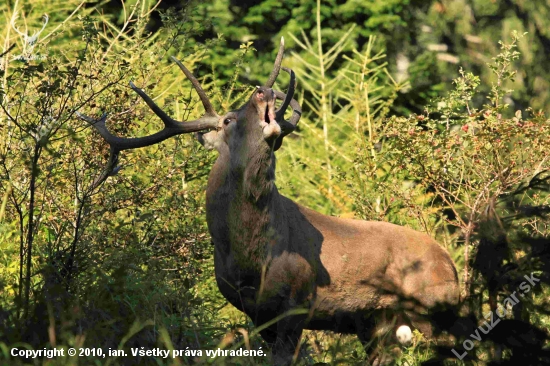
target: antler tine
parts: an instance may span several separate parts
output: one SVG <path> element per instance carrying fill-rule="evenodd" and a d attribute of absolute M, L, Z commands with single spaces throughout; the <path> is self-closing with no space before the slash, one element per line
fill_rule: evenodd
<path fill-rule="evenodd" d="M 210 116 L 204 116 L 196 120 L 189 122 L 179 122 L 171 118 L 155 104 L 149 96 L 144 92 L 131 83 L 130 85 L 144 100 L 153 111 L 158 116 L 163 120 L 165 126 L 162 130 L 147 136 L 135 138 L 124 138 L 113 135 L 108 130 L 105 123 L 107 115 L 105 114 L 98 120 L 91 118 L 80 113 L 76 114 L 82 119 L 89 123 L 93 126 L 109 145 L 119 151 L 144 147 L 156 144 L 176 135 L 186 133 L 196 132 L 208 129 L 215 129 L 218 125 L 218 117 Z"/>
<path fill-rule="evenodd" d="M 287 92 L 283 102 L 279 109 L 276 112 L 276 120 L 278 121 L 284 119 L 284 115 L 293 97 L 295 90 L 295 85 L 296 81 L 295 78 L 295 74 L 291 69 L 284 67 L 282 69 L 290 74 L 290 79 L 289 88 Z"/>
<path fill-rule="evenodd" d="M 94 127 L 107 142 L 109 144 L 110 148 L 109 158 L 108 161 L 100 175 L 93 181 L 92 185 L 92 189 L 96 188 L 112 174 L 115 170 L 118 162 L 118 158 L 120 151 L 116 146 L 117 145 L 112 144 L 111 137 L 115 137 L 107 130 L 105 122 L 107 117 L 105 112 L 100 119 L 96 120 L 88 116 L 82 114 L 76 111 L 76 115 L 80 118 L 84 120 Z"/>
<path fill-rule="evenodd" d="M 208 98 L 195 77 L 177 60 L 173 58 L 188 78 L 192 83 L 199 96 L 206 111 L 204 115 L 196 120 L 188 122 L 180 122 L 173 119 L 169 116 L 143 91 L 130 82 L 130 86 L 146 103 L 157 116 L 162 120 L 165 125 L 163 129 L 153 134 L 147 136 L 135 138 L 127 138 L 119 137 L 110 133 L 106 125 L 107 113 L 103 114 L 99 119 L 95 119 L 80 113 L 76 112 L 77 116 L 87 122 L 94 127 L 110 147 L 110 153 L 109 160 L 101 175 L 92 183 L 94 188 L 98 186 L 110 175 L 115 171 L 119 153 L 124 150 L 139 148 L 156 144 L 178 134 L 195 132 L 217 128 L 219 117 L 213 108 Z"/>
<path fill-rule="evenodd" d="M 108 161 L 99 177 L 94 180 L 91 188 L 94 189 L 98 187 L 102 183 L 110 176 L 116 174 L 121 167 L 119 165 L 117 168 L 119 154 L 120 152 L 115 148 L 111 146 L 110 149 L 109 157 Z"/>
<path fill-rule="evenodd" d="M 279 49 L 275 60 L 274 67 L 270 75 L 268 80 L 265 85 L 266 87 L 271 88 L 274 84 L 278 76 L 280 70 L 284 52 L 284 37 L 281 37 L 281 39 Z"/>
<path fill-rule="evenodd" d="M 283 104 L 281 106 L 276 112 L 276 120 L 279 124 L 281 128 L 281 134 L 275 142 L 274 151 L 276 151 L 281 147 L 283 138 L 295 130 L 301 116 L 302 112 L 300 104 L 293 98 L 296 84 L 295 81 L 295 73 L 290 69 L 284 68 L 282 69 L 290 74 L 290 83 L 288 91 L 286 94 L 282 92 L 274 90 L 274 92 L 277 98 L 283 100 Z M 293 111 L 293 113 L 289 121 L 284 120 L 284 115 L 289 104 Z"/>
<path fill-rule="evenodd" d="M 166 128 L 175 129 L 182 129 L 182 133 L 191 132 L 195 132 L 202 129 L 211 128 L 217 128 L 217 123 L 218 115 L 211 109 L 210 113 L 207 111 L 204 116 L 194 121 L 185 123 L 174 120 L 169 116 L 159 107 L 153 101 L 144 91 L 137 87 L 130 81 L 130 86 L 146 103 L 150 108 L 164 123 Z M 209 121 L 216 121 L 216 125 L 209 126 Z"/>
<path fill-rule="evenodd" d="M 76 114 L 78 117 L 87 122 L 93 127 L 97 130 L 97 131 L 110 146 L 115 146 L 116 142 L 112 139 L 117 137 L 113 135 L 108 131 L 106 125 L 107 113 L 103 114 L 100 119 L 94 119 L 77 111 Z"/>
<path fill-rule="evenodd" d="M 291 117 L 288 121 L 281 119 L 276 120 L 280 125 L 282 129 L 281 137 L 283 137 L 294 131 L 302 113 L 300 104 L 294 99 L 292 99 L 289 104 L 292 109 L 293 109 L 293 113 Z M 273 90 L 277 98 L 282 99 L 288 98 L 288 95 L 283 93 L 279 91 Z"/>
<path fill-rule="evenodd" d="M 301 117 L 302 113 L 301 107 L 299 103 L 295 100 L 293 98 L 290 104 L 290 105 L 293 109 L 293 113 L 289 121 L 293 126 L 297 125 Z"/>
<path fill-rule="evenodd" d="M 218 117 L 218 116 L 213 107 L 206 94 L 198 81 L 190 71 L 177 59 L 172 55 L 171 58 L 178 66 L 185 75 L 191 82 L 194 88 L 199 96 L 204 107 L 206 112 L 206 115 L 210 116 L 214 116 Z"/>
<path fill-rule="evenodd" d="M 286 94 L 282 92 L 275 90 L 274 91 L 277 98 L 283 100 L 283 104 L 281 106 L 276 112 L 276 121 L 283 121 L 288 123 L 292 126 L 285 125 L 282 132 L 281 136 L 283 137 L 294 130 L 301 117 L 302 112 L 300 104 L 293 98 L 294 93 L 296 84 L 295 79 L 295 73 L 290 69 L 285 67 L 283 70 L 289 73 L 291 78 L 289 88 Z M 293 109 L 293 113 L 291 117 L 288 122 L 284 120 L 284 114 L 286 110 L 289 105 Z"/>

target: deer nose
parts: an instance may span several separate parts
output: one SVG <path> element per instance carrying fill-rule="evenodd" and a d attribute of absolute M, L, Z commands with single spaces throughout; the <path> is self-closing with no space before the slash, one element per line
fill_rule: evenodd
<path fill-rule="evenodd" d="M 258 89 L 256 93 L 256 97 L 258 101 L 262 101 L 268 102 L 274 99 L 275 95 L 274 91 L 270 88 L 262 87 L 258 87 Z"/>

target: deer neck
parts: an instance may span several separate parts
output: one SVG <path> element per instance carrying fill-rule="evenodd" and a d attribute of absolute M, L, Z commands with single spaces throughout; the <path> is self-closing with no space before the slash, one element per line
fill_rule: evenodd
<path fill-rule="evenodd" d="M 279 195 L 274 183 L 275 173 L 275 157 L 271 148 L 262 140 L 262 144 L 251 148 L 251 144 L 241 144 L 237 146 L 232 146 L 230 158 L 220 155 L 212 170 L 208 185 L 207 198 L 207 219 L 210 230 L 218 249 L 223 253 L 232 256 L 240 269 L 246 269 L 256 272 L 261 270 L 261 266 L 266 260 L 270 245 L 274 245 L 278 241 L 276 235 L 277 217 L 274 213 Z"/>
<path fill-rule="evenodd" d="M 256 130 L 248 131 L 244 128 L 238 132 L 242 134 L 240 138 L 233 140 L 230 146 L 231 151 L 229 184 L 238 201 L 248 204 L 263 210 L 272 197 L 277 194 L 275 186 L 275 156 L 271 146 L 264 141 L 260 131 Z"/>
<path fill-rule="evenodd" d="M 208 182 L 206 192 L 206 214 L 208 226 L 210 229 L 213 240 L 220 236 L 220 239 L 224 239 L 227 235 L 221 235 L 220 230 L 213 230 L 226 224 L 228 203 L 230 195 L 229 194 L 228 177 L 230 160 L 229 159 L 229 154 L 220 154 L 218 158 L 214 164 L 208 177 Z"/>

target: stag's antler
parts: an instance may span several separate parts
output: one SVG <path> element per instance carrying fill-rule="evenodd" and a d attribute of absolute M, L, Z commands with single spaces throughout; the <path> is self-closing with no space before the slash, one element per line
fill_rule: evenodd
<path fill-rule="evenodd" d="M 302 113 L 300 104 L 293 98 L 296 85 L 295 73 L 291 69 L 283 67 L 283 70 L 290 74 L 290 83 L 289 88 L 286 94 L 282 92 L 274 90 L 275 94 L 278 99 L 283 100 L 282 106 L 276 111 L 276 119 L 279 123 L 282 131 L 281 134 L 275 143 L 274 150 L 277 151 L 282 144 L 282 141 L 284 137 L 294 131 Z M 278 76 L 280 71 L 284 52 L 284 37 L 281 37 L 280 45 L 274 65 L 273 69 L 268 80 L 265 85 L 266 87 L 271 88 Z M 293 113 L 289 121 L 284 120 L 284 115 L 289 105 L 293 108 Z"/>
<path fill-rule="evenodd" d="M 290 83 L 289 88 L 286 94 L 275 90 L 276 97 L 284 101 L 281 106 L 276 112 L 276 120 L 283 120 L 285 112 L 289 105 L 293 108 L 293 114 L 288 122 L 295 128 L 301 116 L 301 106 L 293 97 L 295 90 L 296 83 L 295 74 L 291 69 L 284 67 L 282 69 L 290 74 Z M 293 131 L 288 131 L 290 132 L 283 134 L 286 135 Z"/>
<path fill-rule="evenodd" d="M 171 57 L 191 82 L 194 88 L 198 94 L 205 109 L 205 114 L 197 120 L 186 122 L 180 122 L 175 120 L 170 117 L 159 107 L 155 103 L 144 91 L 138 88 L 130 81 L 130 86 L 146 103 L 163 122 L 165 127 L 162 130 L 151 135 L 135 138 L 124 138 L 116 136 L 110 133 L 106 125 L 107 114 L 105 114 L 99 119 L 94 119 L 78 112 L 76 114 L 82 119 L 91 124 L 110 146 L 110 155 L 109 160 L 102 174 L 93 184 L 96 187 L 115 171 L 119 153 L 124 150 L 135 149 L 156 144 L 178 134 L 196 132 L 211 129 L 217 129 L 219 117 L 197 79 L 194 76 L 182 63 L 174 57 Z"/>
<path fill-rule="evenodd" d="M 268 88 L 272 88 L 278 76 L 281 67 L 282 61 L 284 54 L 284 37 L 281 37 L 280 45 L 279 48 L 275 61 L 273 69 L 268 79 L 268 80 L 264 86 Z"/>

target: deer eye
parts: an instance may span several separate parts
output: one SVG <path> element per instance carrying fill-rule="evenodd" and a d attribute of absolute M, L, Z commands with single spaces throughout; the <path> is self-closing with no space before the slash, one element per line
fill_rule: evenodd
<path fill-rule="evenodd" d="M 223 123 L 225 124 L 223 125 L 228 125 L 232 120 L 231 118 L 228 118 L 224 119 Z"/>

